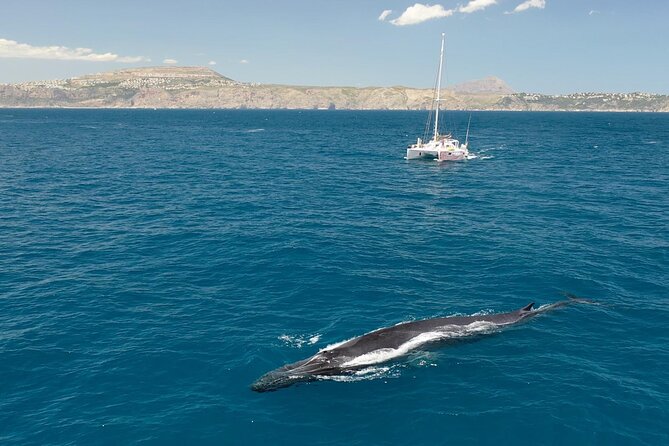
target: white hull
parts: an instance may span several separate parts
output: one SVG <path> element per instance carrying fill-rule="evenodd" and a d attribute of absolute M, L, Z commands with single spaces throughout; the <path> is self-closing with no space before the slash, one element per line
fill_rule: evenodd
<path fill-rule="evenodd" d="M 406 157 L 407 160 L 418 159 L 434 159 L 439 162 L 450 161 L 458 161 L 467 159 L 469 155 L 467 144 L 460 145 L 457 140 L 450 138 L 443 138 L 443 139 L 426 143 L 419 142 L 410 146 L 407 150 Z"/>

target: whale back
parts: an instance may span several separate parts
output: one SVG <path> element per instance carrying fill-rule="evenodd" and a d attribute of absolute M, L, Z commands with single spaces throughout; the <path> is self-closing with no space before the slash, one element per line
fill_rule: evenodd
<path fill-rule="evenodd" d="M 511 325 L 520 321 L 533 314 L 533 302 L 514 312 L 469 316 L 455 316 L 427 319 L 402 323 L 392 326 L 379 329 L 348 341 L 333 348 L 322 351 L 335 356 L 355 357 L 376 350 L 389 348 L 396 349 L 407 342 L 424 333 L 435 331 L 446 333 L 450 330 L 459 331 L 462 327 L 478 322 L 487 322 L 497 326 Z"/>

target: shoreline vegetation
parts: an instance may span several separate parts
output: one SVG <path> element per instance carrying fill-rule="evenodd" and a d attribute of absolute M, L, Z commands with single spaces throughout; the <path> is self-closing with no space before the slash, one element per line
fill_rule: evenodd
<path fill-rule="evenodd" d="M 398 86 L 388 87 L 328 87 L 263 84 L 236 82 L 206 67 L 149 67 L 106 72 L 62 80 L 40 81 L 11 84 L 0 84 L 0 108 L 145 109 L 277 109 L 310 110 L 429 110 L 432 100 L 432 90 Z M 613 112 L 669 112 L 669 95 L 642 93 L 576 93 L 564 95 L 550 95 L 514 92 L 504 81 L 493 77 L 451 86 L 444 90 L 443 109 L 477 111 L 590 111 Z"/>

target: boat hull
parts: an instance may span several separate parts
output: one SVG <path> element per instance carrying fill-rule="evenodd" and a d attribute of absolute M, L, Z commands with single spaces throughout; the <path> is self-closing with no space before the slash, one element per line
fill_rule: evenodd
<path fill-rule="evenodd" d="M 440 153 L 438 158 L 437 159 L 438 162 L 453 161 L 459 161 L 467 159 L 467 155 L 464 151 L 450 152 L 445 152 L 445 151 Z"/>
<path fill-rule="evenodd" d="M 452 161 L 457 161 L 466 160 L 468 157 L 468 151 L 466 145 L 453 146 L 437 144 L 425 144 L 421 145 L 414 145 L 408 148 L 405 159 L 409 160 L 418 159 L 433 159 L 439 162 Z"/>
<path fill-rule="evenodd" d="M 423 148 L 407 148 L 406 158 L 407 160 L 418 159 L 437 159 L 440 153 L 436 150 L 432 150 Z"/>

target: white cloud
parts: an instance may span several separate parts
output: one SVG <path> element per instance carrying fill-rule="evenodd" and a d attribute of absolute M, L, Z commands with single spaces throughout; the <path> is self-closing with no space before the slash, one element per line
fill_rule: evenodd
<path fill-rule="evenodd" d="M 214 60 L 210 61 L 209 60 L 208 65 L 213 66 L 217 64 L 216 61 L 212 61 Z"/>
<path fill-rule="evenodd" d="M 245 59 L 243 59 L 238 63 L 243 64 L 248 64 L 249 62 L 249 60 Z"/>
<path fill-rule="evenodd" d="M 390 21 L 393 25 L 402 26 L 418 24 L 430 20 L 451 16 L 455 11 L 451 9 L 447 10 L 441 5 L 426 5 L 417 3 L 409 7 L 397 18 Z"/>
<path fill-rule="evenodd" d="M 122 56 L 112 53 L 96 53 L 92 50 L 87 48 L 70 48 L 62 46 L 35 46 L 6 39 L 0 38 L 0 58 L 50 59 L 51 60 L 74 60 L 100 62 L 112 62 L 133 63 L 147 60 L 141 56 L 134 57 Z"/>
<path fill-rule="evenodd" d="M 385 21 L 388 16 L 392 13 L 392 10 L 385 10 L 379 15 L 378 20 L 381 21 Z"/>
<path fill-rule="evenodd" d="M 464 6 L 460 6 L 458 9 L 459 12 L 464 13 L 471 13 L 479 11 L 497 3 L 497 0 L 471 0 Z"/>
<path fill-rule="evenodd" d="M 589 15 L 591 16 L 595 14 L 599 14 L 601 12 L 597 10 L 590 10 L 588 14 Z"/>
<path fill-rule="evenodd" d="M 513 11 L 514 13 L 521 12 L 525 11 L 531 8 L 544 9 L 546 4 L 545 0 L 527 0 L 517 6 L 516 7 Z"/>
<path fill-rule="evenodd" d="M 177 60 L 169 58 L 165 58 L 162 63 L 165 64 L 174 65 L 172 64 L 177 64 L 178 62 Z"/>

